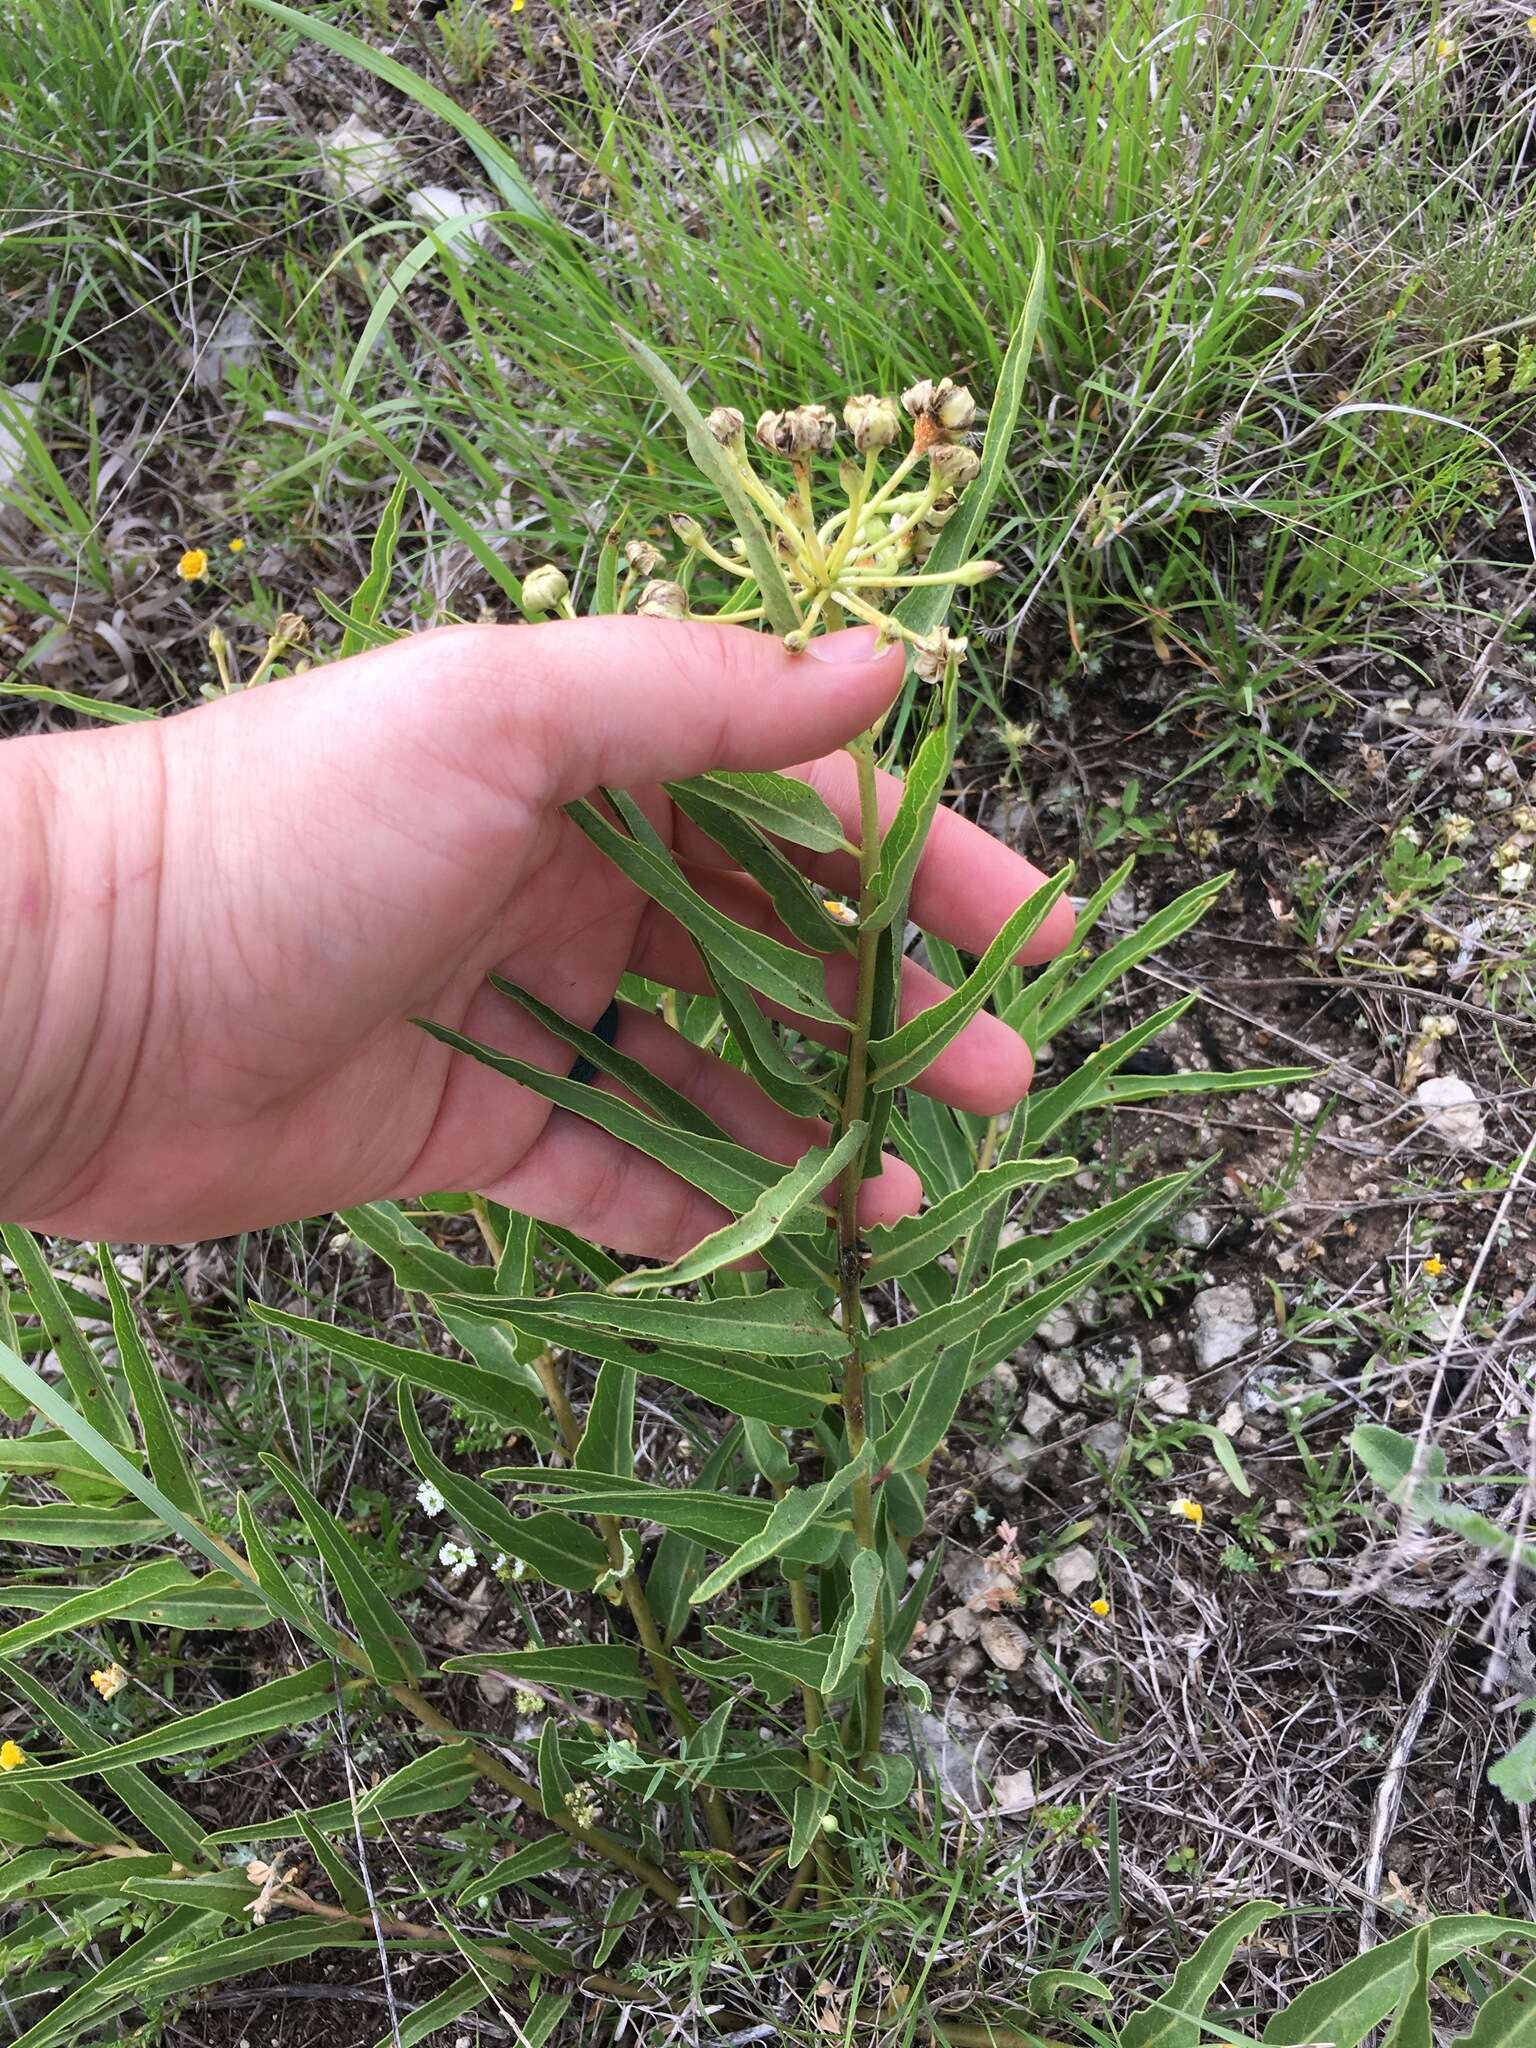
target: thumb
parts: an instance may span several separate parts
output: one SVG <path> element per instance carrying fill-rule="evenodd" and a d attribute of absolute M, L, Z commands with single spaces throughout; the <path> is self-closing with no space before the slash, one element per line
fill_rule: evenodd
<path fill-rule="evenodd" d="M 866 625 L 813 639 L 803 653 L 789 653 L 776 636 L 722 623 L 626 617 L 597 617 L 535 625 L 479 628 L 471 662 L 513 744 L 536 754 L 546 802 L 566 802 L 605 782 L 625 787 L 691 776 L 714 769 L 774 769 L 827 754 L 876 722 L 900 688 L 905 659 L 897 646 L 875 653 L 875 631 Z"/>

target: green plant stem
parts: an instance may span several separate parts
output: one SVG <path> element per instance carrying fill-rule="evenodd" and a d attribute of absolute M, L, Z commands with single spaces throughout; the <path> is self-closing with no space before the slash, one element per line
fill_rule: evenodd
<path fill-rule="evenodd" d="M 881 846 L 874 736 L 866 733 L 850 747 L 857 769 L 860 809 L 860 928 L 857 952 L 857 990 L 841 1109 L 843 1129 L 864 1117 L 868 1087 L 868 1059 L 880 935 L 865 922 L 874 907 Z M 867 1439 L 863 1349 L 864 1317 L 861 1295 L 862 1255 L 857 1211 L 866 1162 L 857 1155 L 844 1171 L 838 1190 L 839 1298 L 847 1348 L 841 1387 L 849 1453 L 857 1457 Z M 877 1600 L 866 1648 L 861 1768 L 878 1749 L 884 1689 L 883 1605 Z M 872 1480 L 867 1473 L 854 1482 L 852 1506 L 855 1537 L 860 1548 L 873 1551 L 876 1543 Z"/>

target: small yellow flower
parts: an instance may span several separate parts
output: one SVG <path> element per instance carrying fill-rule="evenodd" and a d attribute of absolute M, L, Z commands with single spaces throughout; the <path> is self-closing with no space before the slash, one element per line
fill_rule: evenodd
<path fill-rule="evenodd" d="M 1200 1503 L 1191 1499 L 1182 1497 L 1171 1503 L 1169 1512 L 1177 1518 L 1185 1519 L 1197 1528 L 1203 1524 L 1204 1510 Z"/>
<path fill-rule="evenodd" d="M 1526 25 L 1527 31 L 1533 38 L 1536 38 L 1536 16 L 1527 17 Z"/>
<path fill-rule="evenodd" d="M 8 1772 L 23 1766 L 26 1760 L 23 1750 L 14 1740 L 6 1739 L 0 1746 L 0 1771 Z"/>
<path fill-rule="evenodd" d="M 247 545 L 244 538 L 238 536 L 230 540 L 228 544 L 229 552 L 237 554 L 243 551 Z"/>
<path fill-rule="evenodd" d="M 93 1671 L 90 1675 L 90 1682 L 103 1700 L 110 1700 L 125 1688 L 129 1682 L 127 1670 L 114 1661 L 108 1668 Z"/>
<path fill-rule="evenodd" d="M 207 552 L 201 548 L 192 548 L 183 552 L 177 564 L 176 574 L 185 582 L 193 582 L 203 579 L 208 574 L 209 560 Z"/>
<path fill-rule="evenodd" d="M 525 4 L 525 0 L 511 0 L 510 10 L 513 15 L 517 14 L 523 11 Z"/>
<path fill-rule="evenodd" d="M 1100 1618 L 1107 1616 L 1110 1610 L 1110 1602 L 1102 1596 L 1094 1599 L 1089 1603 L 1090 1612 Z"/>
<path fill-rule="evenodd" d="M 858 913 L 851 905 L 842 899 L 826 898 L 823 902 L 823 908 L 832 920 L 842 926 L 850 926 L 857 923 Z"/>
<path fill-rule="evenodd" d="M 1423 1260 L 1422 1271 L 1431 1278 L 1438 1278 L 1445 1272 L 1445 1262 L 1437 1255 L 1433 1255 Z"/>
<path fill-rule="evenodd" d="M 1436 41 L 1434 53 L 1437 62 L 1443 65 L 1453 64 L 1459 56 L 1459 44 L 1451 38 L 1441 37 Z"/>

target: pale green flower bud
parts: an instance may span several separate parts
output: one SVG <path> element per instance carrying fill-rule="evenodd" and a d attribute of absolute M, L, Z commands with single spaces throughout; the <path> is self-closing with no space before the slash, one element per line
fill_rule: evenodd
<path fill-rule="evenodd" d="M 935 386 L 930 403 L 930 410 L 935 421 L 949 433 L 961 433 L 969 430 L 976 418 L 976 406 L 973 396 L 967 388 L 945 378 Z"/>
<path fill-rule="evenodd" d="M 963 587 L 975 587 L 1001 573 L 1003 565 L 996 560 L 978 559 L 964 565 L 956 574 L 956 583 Z"/>
<path fill-rule="evenodd" d="M 714 408 L 707 417 L 706 425 L 713 438 L 723 447 L 740 448 L 744 441 L 744 415 L 737 409 L 726 405 Z"/>
<path fill-rule="evenodd" d="M 535 615 L 542 615 L 555 610 L 569 596 L 570 586 L 564 573 L 555 565 L 545 563 L 532 568 L 522 582 L 524 610 Z"/>
<path fill-rule="evenodd" d="M 843 416 L 857 451 L 861 454 L 889 446 L 898 439 L 901 431 L 900 414 L 895 401 L 889 397 L 862 394 L 850 397 L 844 405 Z"/>
<path fill-rule="evenodd" d="M 673 581 L 657 580 L 646 583 L 641 592 L 636 607 L 638 615 L 680 619 L 687 616 L 687 595 L 681 585 Z"/>
<path fill-rule="evenodd" d="M 981 458 L 975 451 L 961 444 L 937 443 L 927 451 L 931 475 L 950 489 L 961 490 L 978 475 L 981 465 Z"/>
<path fill-rule="evenodd" d="M 651 577 L 663 561 L 662 552 L 649 542 L 641 539 L 633 539 L 626 544 L 624 551 L 626 563 L 632 572 L 642 577 Z"/>
<path fill-rule="evenodd" d="M 706 537 L 703 527 L 697 519 L 685 514 L 674 514 L 669 516 L 669 523 L 673 531 L 687 548 L 696 548 L 703 544 Z"/>

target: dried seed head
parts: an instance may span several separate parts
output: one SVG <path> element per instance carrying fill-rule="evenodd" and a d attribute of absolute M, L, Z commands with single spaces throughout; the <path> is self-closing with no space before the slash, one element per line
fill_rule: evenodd
<path fill-rule="evenodd" d="M 929 447 L 928 457 L 931 475 L 950 489 L 962 489 L 980 472 L 981 457 L 973 450 L 961 444 L 938 442 Z"/>
<path fill-rule="evenodd" d="M 923 379 L 904 390 L 901 395 L 901 404 L 914 420 L 926 417 L 930 412 L 935 387 L 932 379 Z"/>
<path fill-rule="evenodd" d="M 673 531 L 686 547 L 695 548 L 701 545 L 706 537 L 703 527 L 697 519 L 685 514 L 671 514 L 669 518 L 669 523 Z"/>
<path fill-rule="evenodd" d="M 963 656 L 967 644 L 964 638 L 950 635 L 941 625 L 932 631 L 914 652 L 914 668 L 918 676 L 933 683 L 943 679 L 949 661 Z"/>
<path fill-rule="evenodd" d="M 817 404 L 805 404 L 781 412 L 767 411 L 760 416 L 755 429 L 756 440 L 769 452 L 790 457 L 829 452 L 834 445 L 837 431 L 835 417 L 827 407 Z"/>
<path fill-rule="evenodd" d="M 681 619 L 687 616 L 688 606 L 686 593 L 680 584 L 666 580 L 654 580 L 646 584 L 640 594 L 636 608 L 638 614 L 644 616 Z"/>
<path fill-rule="evenodd" d="M 546 614 L 556 609 L 569 595 L 570 586 L 564 573 L 555 565 L 546 563 L 538 565 L 529 571 L 523 582 L 523 601 L 525 610 L 536 616 Z"/>
<path fill-rule="evenodd" d="M 310 628 L 306 619 L 297 613 L 283 612 L 276 618 L 271 639 L 284 649 L 305 646 L 310 637 Z"/>
<path fill-rule="evenodd" d="M 857 451 L 862 454 L 891 445 L 899 437 L 901 430 L 900 414 L 896 402 L 889 397 L 861 394 L 849 398 L 843 407 L 843 417 Z"/>
<path fill-rule="evenodd" d="M 742 446 L 744 441 L 744 415 L 737 409 L 726 405 L 714 408 L 707 417 L 706 424 L 713 438 L 723 447 L 736 448 Z"/>
<path fill-rule="evenodd" d="M 663 560 L 662 552 L 649 542 L 641 539 L 633 539 L 625 545 L 624 552 L 626 563 L 632 572 L 642 577 L 651 577 Z"/>

